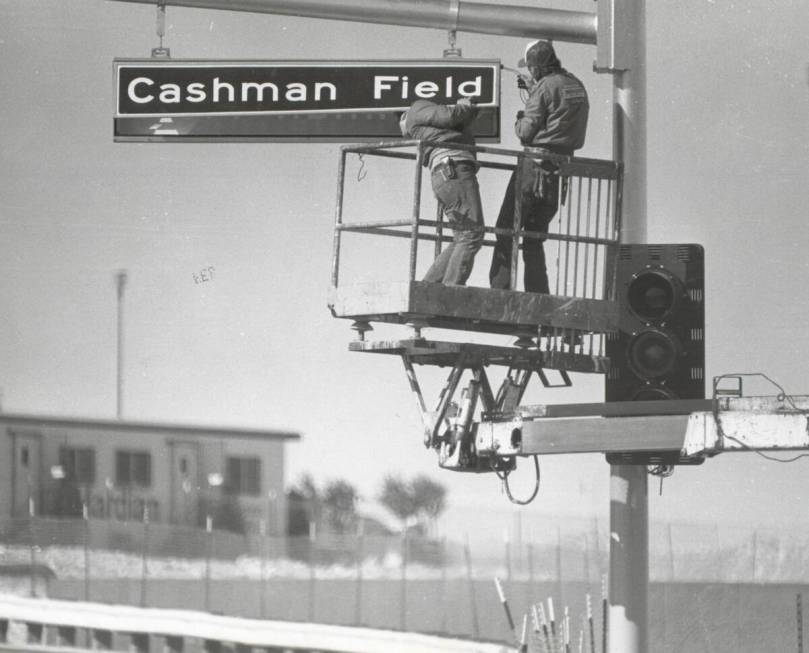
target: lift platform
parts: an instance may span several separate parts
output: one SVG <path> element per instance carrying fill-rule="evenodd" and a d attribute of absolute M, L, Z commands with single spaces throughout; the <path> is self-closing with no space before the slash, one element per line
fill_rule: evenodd
<path fill-rule="evenodd" d="M 417 329 L 429 327 L 529 337 L 539 337 L 541 327 L 585 333 L 604 333 L 616 330 L 618 315 L 613 299 L 620 218 L 621 167 L 610 161 L 574 158 L 542 152 L 461 145 L 457 147 L 474 151 L 483 171 L 523 172 L 518 162 L 525 157 L 554 163 L 558 168 L 562 190 L 552 232 L 523 231 L 517 202 L 514 225 L 510 230 L 488 226 L 479 259 L 485 258 L 485 250 L 496 242 L 492 235 L 512 238 L 511 289 L 503 290 L 468 286 L 447 286 L 417 280 L 419 245 L 429 241 L 434 244 L 433 258 L 439 255 L 444 244 L 451 241 L 440 205 L 436 207 L 436 220 L 423 217 L 423 161 L 426 144 L 419 141 L 396 141 L 371 145 L 354 145 L 341 147 L 329 307 L 335 317 L 353 320 L 362 337 L 374 322 L 409 325 Z M 349 156 L 405 159 L 415 162 L 411 215 L 405 218 L 365 221 L 347 220 L 346 196 L 347 161 Z M 342 278 L 341 261 L 348 234 L 405 238 L 410 240 L 408 264 L 400 279 L 389 282 Z M 516 291 L 520 243 L 525 238 L 544 239 L 552 294 L 541 294 Z M 497 187 L 504 193 L 509 178 L 503 174 Z"/>
<path fill-rule="evenodd" d="M 544 388 L 572 386 L 569 372 L 606 374 L 609 362 L 604 353 L 604 335 L 617 329 L 618 311 L 614 298 L 620 219 L 621 167 L 613 162 L 560 156 L 545 152 L 458 145 L 475 152 L 482 171 L 523 174 L 521 159 L 550 160 L 558 170 L 561 190 L 552 232 L 523 231 L 518 201 L 511 229 L 486 226 L 482 252 L 504 236 L 512 239 L 511 285 L 508 290 L 429 283 L 418 280 L 420 244 L 433 243 L 432 261 L 450 240 L 441 205 L 435 207 L 436 219 L 422 218 L 425 203 L 435 203 L 431 192 L 425 200 L 422 190 L 426 144 L 416 140 L 341 147 L 331 284 L 328 303 L 334 317 L 352 320 L 358 338 L 349 345 L 351 351 L 399 356 L 422 414 L 425 446 L 437 450 L 441 467 L 459 471 L 508 473 L 515 466 L 515 458 L 476 450 L 472 438 L 480 418 L 499 419 L 518 408 L 531 378 L 538 378 Z M 412 161 L 415 165 L 411 213 L 408 217 L 357 221 L 346 218 L 351 211 L 346 198 L 347 163 L 350 156 L 356 156 L 364 169 L 366 156 Z M 347 279 L 342 264 L 347 237 L 362 236 L 409 239 L 408 266 L 398 280 Z M 552 294 L 521 292 L 516 289 L 521 242 L 528 238 L 543 239 Z M 433 410 L 427 407 L 414 366 L 449 368 L 449 375 Z M 449 329 L 461 334 L 480 333 L 514 336 L 513 346 L 427 339 L 423 331 L 428 328 Z M 375 324 L 402 325 L 412 330 L 412 337 L 392 340 L 370 340 Z M 494 393 L 489 378 L 492 366 L 506 369 L 498 389 Z M 505 191 L 509 178 L 503 174 L 497 187 Z"/>

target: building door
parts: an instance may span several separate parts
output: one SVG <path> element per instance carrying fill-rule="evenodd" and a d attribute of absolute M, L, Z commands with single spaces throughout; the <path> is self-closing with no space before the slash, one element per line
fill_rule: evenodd
<path fill-rule="evenodd" d="M 182 442 L 173 442 L 172 496 L 172 522 L 180 525 L 198 526 L 199 498 L 199 449 L 197 444 Z"/>
<path fill-rule="evenodd" d="M 12 515 L 20 518 L 28 516 L 32 507 L 36 514 L 40 514 L 42 509 L 40 504 L 41 490 L 41 480 L 40 476 L 41 462 L 40 450 L 41 446 L 41 436 L 37 433 L 14 432 L 12 436 L 13 440 L 13 454 L 11 475 L 13 480 L 13 495 Z"/>

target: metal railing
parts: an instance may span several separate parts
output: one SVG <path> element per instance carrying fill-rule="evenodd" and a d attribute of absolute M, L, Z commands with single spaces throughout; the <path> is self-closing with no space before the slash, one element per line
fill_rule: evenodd
<path fill-rule="evenodd" d="M 487 236 L 507 236 L 512 239 L 511 290 L 516 288 L 518 275 L 520 239 L 543 239 L 551 242 L 544 247 L 552 294 L 577 298 L 612 299 L 620 220 L 622 167 L 613 161 L 569 157 L 531 149 L 520 150 L 453 144 L 454 148 L 476 152 L 481 169 L 516 171 L 515 187 L 520 189 L 521 160 L 549 161 L 559 168 L 560 188 L 556 215 L 548 232 L 527 231 L 521 228 L 520 202 L 515 202 L 514 228 L 504 229 L 488 225 L 483 228 Z M 437 207 L 435 219 L 422 218 L 422 179 L 427 142 L 408 140 L 365 145 L 346 145 L 341 148 L 339 164 L 332 266 L 332 287 L 339 287 L 343 234 L 351 232 L 410 239 L 408 280 L 415 281 L 420 241 L 432 241 L 435 245 L 434 256 L 438 256 L 443 244 L 453 239 L 443 231 L 447 228 L 441 205 Z M 361 161 L 365 155 L 415 161 L 411 210 L 408 217 L 349 222 L 345 218 L 346 172 L 348 155 L 358 155 Z M 483 240 L 483 247 L 494 247 L 496 239 L 488 237 Z M 481 191 L 491 192 L 481 184 Z M 507 188 L 503 182 L 501 193 Z"/>

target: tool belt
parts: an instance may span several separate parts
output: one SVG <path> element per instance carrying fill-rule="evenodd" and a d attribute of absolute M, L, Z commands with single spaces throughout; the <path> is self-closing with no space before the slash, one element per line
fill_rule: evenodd
<path fill-rule="evenodd" d="M 457 178 L 457 166 L 468 165 L 473 166 L 476 171 L 478 168 L 478 163 L 475 159 L 465 158 L 458 158 L 446 157 L 431 166 L 431 172 L 438 172 L 442 177 L 446 181 Z"/>
<path fill-rule="evenodd" d="M 564 205 L 567 193 L 568 183 L 568 178 L 559 176 L 559 167 L 551 161 L 525 159 L 522 174 L 522 185 L 524 193 L 545 203 L 557 205 L 559 198 L 559 194 L 561 189 L 561 204 Z"/>
<path fill-rule="evenodd" d="M 431 167 L 431 172 L 438 172 L 445 181 L 456 178 L 457 174 L 455 167 L 455 162 L 450 158 L 446 158 Z"/>

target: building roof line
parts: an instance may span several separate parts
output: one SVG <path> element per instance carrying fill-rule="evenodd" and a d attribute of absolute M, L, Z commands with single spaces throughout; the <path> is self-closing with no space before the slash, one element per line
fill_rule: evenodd
<path fill-rule="evenodd" d="M 110 429 L 139 432 L 146 431 L 153 432 L 157 431 L 175 434 L 192 435 L 207 437 L 235 437 L 286 440 L 297 440 L 301 438 L 300 432 L 233 427 L 229 426 L 206 426 L 186 424 L 78 417 L 64 417 L 7 413 L 0 413 L 0 425 L 32 427 L 66 427 L 71 428 Z"/>

